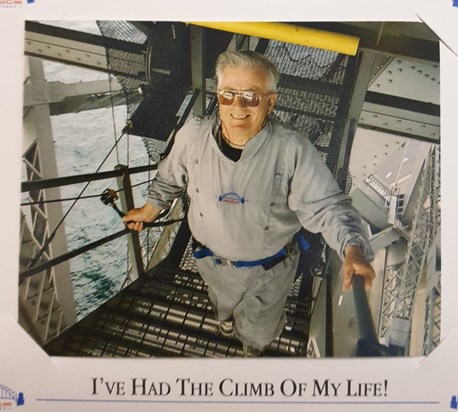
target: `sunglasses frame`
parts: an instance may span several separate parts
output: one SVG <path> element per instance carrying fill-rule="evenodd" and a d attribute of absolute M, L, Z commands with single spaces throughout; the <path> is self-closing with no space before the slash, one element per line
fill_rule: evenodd
<path fill-rule="evenodd" d="M 232 90 L 222 90 L 217 92 L 217 96 L 219 104 L 223 105 L 228 106 L 232 105 L 237 97 L 248 107 L 258 107 L 260 103 L 264 96 L 269 96 L 273 94 L 272 92 L 266 93 L 258 93 L 253 91 L 247 90 L 236 91 Z M 245 93 L 249 93 L 253 94 L 255 98 L 251 101 L 246 100 L 243 95 Z M 232 100 L 227 104 L 228 99 L 227 99 L 222 95 L 229 92 L 233 94 Z M 252 103 L 255 102 L 255 104 Z"/>

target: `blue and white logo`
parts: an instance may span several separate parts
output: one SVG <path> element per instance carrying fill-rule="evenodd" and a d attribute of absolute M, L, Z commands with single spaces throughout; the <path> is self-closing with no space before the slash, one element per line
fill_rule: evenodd
<path fill-rule="evenodd" d="M 0 384 L 0 410 L 7 409 L 11 409 L 20 406 L 24 405 L 25 402 L 23 393 L 21 392 L 17 393 L 11 389 L 6 386 Z"/>
<path fill-rule="evenodd" d="M 227 192 L 229 193 L 225 193 L 218 196 L 218 201 L 227 204 L 236 204 L 243 205 L 245 202 L 245 198 L 234 192 Z"/>

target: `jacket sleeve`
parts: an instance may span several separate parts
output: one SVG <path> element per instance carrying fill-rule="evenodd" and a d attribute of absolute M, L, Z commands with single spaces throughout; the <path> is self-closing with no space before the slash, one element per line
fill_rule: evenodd
<path fill-rule="evenodd" d="M 176 135 L 172 148 L 167 157 L 160 161 L 158 165 L 158 171 L 148 189 L 147 200 L 150 203 L 162 209 L 170 207 L 171 203 L 183 193 L 188 183 L 187 149 L 191 134 L 197 126 L 196 122 L 191 121 L 180 129 Z"/>
<path fill-rule="evenodd" d="M 299 142 L 295 142 L 293 167 L 288 200 L 289 206 L 296 214 L 303 227 L 310 232 L 322 234 L 327 244 L 336 251 L 343 260 L 345 247 L 348 243 L 360 245 L 369 261 L 373 259 L 373 254 L 370 244 L 362 227 L 360 214 L 353 208 L 351 198 L 345 195 L 339 188 L 331 173 L 319 156 L 316 150 L 308 139 L 303 139 Z"/>

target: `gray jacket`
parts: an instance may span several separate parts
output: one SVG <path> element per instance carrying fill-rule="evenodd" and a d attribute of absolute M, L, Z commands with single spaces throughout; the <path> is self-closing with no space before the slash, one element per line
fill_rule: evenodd
<path fill-rule="evenodd" d="M 351 205 L 351 199 L 342 193 L 328 169 L 309 140 L 299 133 L 274 120 L 270 121 L 260 132 L 247 143 L 239 160 L 235 162 L 226 157 L 220 150 L 212 133 L 214 117 L 202 119 L 193 119 L 178 132 L 171 152 L 159 165 L 157 174 L 149 189 L 148 201 L 161 208 L 167 208 L 186 188 L 190 199 L 188 222 L 193 235 L 197 240 L 211 249 L 215 254 L 233 260 L 257 260 L 277 253 L 294 235 L 302 226 L 310 232 L 321 232 L 325 240 L 342 258 L 344 249 L 348 242 L 361 244 L 368 258 L 372 259 L 372 251 L 360 224 L 360 215 Z"/>

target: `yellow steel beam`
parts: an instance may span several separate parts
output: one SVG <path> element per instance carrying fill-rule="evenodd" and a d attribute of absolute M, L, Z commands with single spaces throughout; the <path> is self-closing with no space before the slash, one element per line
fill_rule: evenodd
<path fill-rule="evenodd" d="M 261 22 L 189 22 L 192 24 L 209 28 L 257 37 L 287 42 L 306 46 L 319 48 L 354 56 L 357 52 L 359 41 L 358 37 L 338 33 L 334 33 L 285 23 Z"/>

